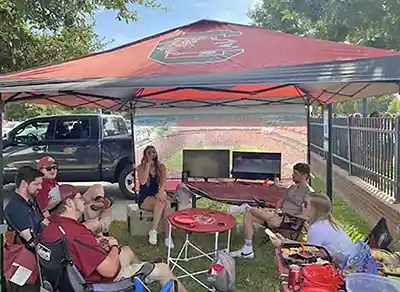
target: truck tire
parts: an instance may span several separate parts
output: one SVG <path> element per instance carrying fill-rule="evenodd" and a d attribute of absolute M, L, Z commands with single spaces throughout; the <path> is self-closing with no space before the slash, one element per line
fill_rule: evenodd
<path fill-rule="evenodd" d="M 118 180 L 120 190 L 124 197 L 130 200 L 136 200 L 136 193 L 132 190 L 133 186 L 132 165 L 128 164 L 124 168 L 119 175 Z"/>

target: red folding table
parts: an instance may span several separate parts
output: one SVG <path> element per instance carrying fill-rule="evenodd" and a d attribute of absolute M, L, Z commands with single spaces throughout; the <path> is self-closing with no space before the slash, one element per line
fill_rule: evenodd
<path fill-rule="evenodd" d="M 179 262 L 186 262 L 206 257 L 210 260 L 210 265 L 219 250 L 219 243 L 220 233 L 228 231 L 228 236 L 226 250 L 228 253 L 230 248 L 231 229 L 236 226 L 236 221 L 232 215 L 219 211 L 207 209 L 191 208 L 192 209 L 187 209 L 170 214 L 168 218 L 170 226 L 169 233 L 169 242 L 172 238 L 172 226 L 177 229 L 185 231 L 185 240 L 176 257 L 172 257 L 171 254 L 170 243 L 168 246 L 168 264 L 171 265 L 171 270 L 177 268 L 183 272 L 183 276 L 178 276 L 178 278 L 190 277 L 210 292 L 214 290 L 204 283 L 195 276 L 198 275 L 207 273 L 210 266 L 206 266 L 204 270 L 198 271 L 187 271 Z M 190 240 L 190 233 L 214 233 L 215 237 L 214 246 L 213 250 L 208 252 L 202 250 L 192 242 Z M 188 255 L 189 247 L 199 253 L 199 255 L 189 257 Z"/>

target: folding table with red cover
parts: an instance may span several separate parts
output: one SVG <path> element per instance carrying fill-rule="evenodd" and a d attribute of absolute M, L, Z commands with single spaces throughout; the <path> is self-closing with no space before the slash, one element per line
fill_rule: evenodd
<path fill-rule="evenodd" d="M 287 186 L 279 185 L 280 186 L 272 185 L 265 186 L 261 183 L 247 182 L 216 182 L 190 181 L 184 183 L 192 193 L 201 197 L 204 197 L 212 200 L 230 204 L 234 204 L 239 205 L 245 203 L 255 206 L 255 202 L 254 198 L 265 201 L 268 205 L 275 206 L 284 195 L 287 189 Z M 195 202 L 193 206 L 195 208 Z"/>
<path fill-rule="evenodd" d="M 178 229 L 185 231 L 185 240 L 176 257 L 171 257 L 171 252 L 170 243 L 168 246 L 168 264 L 172 265 L 171 270 L 177 268 L 183 272 L 183 276 L 178 276 L 178 278 L 190 277 L 210 292 L 214 290 L 196 277 L 196 275 L 204 274 L 208 272 L 210 266 L 205 267 L 205 269 L 200 271 L 188 271 L 178 263 L 181 262 L 186 262 L 206 257 L 212 262 L 219 249 L 219 234 L 228 231 L 228 236 L 226 249 L 228 253 L 230 248 L 231 229 L 236 225 L 236 221 L 232 215 L 219 211 L 207 209 L 191 208 L 171 213 L 168 218 L 170 226 L 169 233 L 169 243 L 172 238 L 172 226 Z M 214 233 L 215 236 L 214 247 L 212 251 L 206 252 L 202 250 L 192 242 L 190 240 L 190 233 Z M 200 255 L 188 257 L 189 247 L 195 250 Z"/>

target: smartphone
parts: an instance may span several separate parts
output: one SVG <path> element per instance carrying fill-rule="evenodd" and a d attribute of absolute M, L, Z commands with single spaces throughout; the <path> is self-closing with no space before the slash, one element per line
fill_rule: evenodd
<path fill-rule="evenodd" d="M 273 233 L 270 229 L 266 228 L 265 231 L 266 234 L 268 235 L 270 239 L 278 240 L 279 239 L 274 232 Z"/>

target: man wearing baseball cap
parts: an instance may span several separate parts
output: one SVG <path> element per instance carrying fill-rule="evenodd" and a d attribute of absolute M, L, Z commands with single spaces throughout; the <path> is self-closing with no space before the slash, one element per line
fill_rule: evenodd
<path fill-rule="evenodd" d="M 111 202 L 105 198 L 105 194 L 103 186 L 100 184 L 94 184 L 84 193 L 83 197 L 85 201 L 85 210 L 83 220 L 87 226 L 89 228 L 95 233 L 108 232 L 109 225 L 111 224 Z M 49 201 L 49 193 L 51 189 L 59 185 L 56 179 L 58 169 L 58 165 L 54 158 L 50 156 L 45 156 L 41 158 L 37 164 L 37 168 L 43 173 L 43 178 L 42 187 L 37 196 L 37 201 L 40 208 L 47 218 L 48 214 L 45 210 Z"/>
<path fill-rule="evenodd" d="M 58 228 L 61 227 L 64 231 L 72 257 L 72 261 L 88 284 L 110 282 L 132 277 L 142 266 L 143 263 L 135 256 L 133 252 L 128 246 L 120 247 L 117 240 L 111 236 L 107 238 L 108 248 L 104 248 L 97 240 L 93 233 L 82 224 L 78 222 L 84 211 L 85 206 L 81 195 L 75 187 L 71 185 L 65 184 L 56 187 L 51 190 L 49 194 L 50 199 L 46 210 L 50 212 L 50 223 L 42 232 L 40 238 L 42 243 L 49 243 L 57 241 L 63 236 Z M 162 287 L 170 280 L 175 278 L 169 268 L 165 263 L 155 263 L 153 272 L 148 276 L 148 280 L 159 281 Z M 187 291 L 180 282 L 178 286 L 178 291 L 183 292 Z"/>
<path fill-rule="evenodd" d="M 50 156 L 44 156 L 39 160 L 37 164 L 37 168 L 43 175 L 42 187 L 39 191 L 36 199 L 40 209 L 43 211 L 47 206 L 49 198 L 49 191 L 58 185 L 56 179 L 58 168 L 58 166 L 54 158 Z"/>

